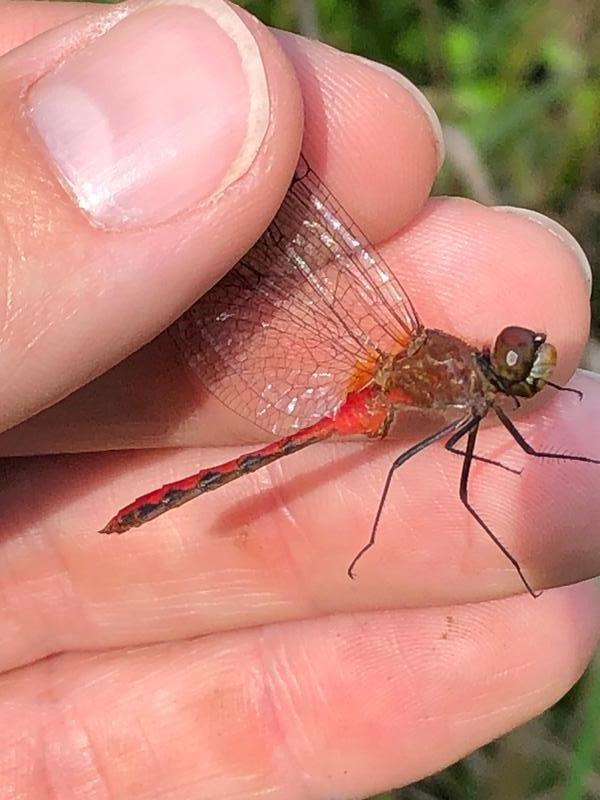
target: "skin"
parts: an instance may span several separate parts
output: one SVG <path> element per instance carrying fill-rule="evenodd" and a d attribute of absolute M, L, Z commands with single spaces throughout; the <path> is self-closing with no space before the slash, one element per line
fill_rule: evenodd
<path fill-rule="evenodd" d="M 520 477 L 480 464 L 473 469 L 472 499 L 544 594 L 532 601 L 505 559 L 468 517 L 456 498 L 460 460 L 434 446 L 397 475 L 376 546 L 359 566 L 357 582 L 347 580 L 346 567 L 367 536 L 388 464 L 424 430 L 409 416 L 391 440 L 376 444 L 337 442 L 309 449 L 117 539 L 94 534 L 118 508 L 148 489 L 239 453 L 241 443 L 261 439 L 258 429 L 231 414 L 195 384 L 160 331 L 213 283 L 256 238 L 278 206 L 296 159 L 302 130 L 301 93 L 306 109 L 305 150 L 313 166 L 397 271 L 426 324 L 486 344 L 507 323 L 545 330 L 560 352 L 556 380 L 569 381 L 587 337 L 589 290 L 572 250 L 542 226 L 526 218 L 457 198 L 427 199 L 439 162 L 433 131 L 414 98 L 402 85 L 357 59 L 290 35 L 273 35 L 250 19 L 265 61 L 272 98 L 271 131 L 250 172 L 208 212 L 203 207 L 165 227 L 111 238 L 91 227 L 57 184 L 38 145 L 24 133 L 0 58 L 0 279 L 19 304 L 5 325 L 0 368 L 3 475 L 0 557 L 0 753 L 0 798 L 249 798 L 269 791 L 272 798 L 355 797 L 410 782 L 445 765 L 549 707 L 576 681 L 593 653 L 600 631 L 600 598 L 593 577 L 600 571 L 600 545 L 595 536 L 600 510 L 600 466 L 540 463 L 524 456 L 497 426 L 483 430 L 479 451 L 525 470 Z M 514 419 L 536 446 L 600 457 L 600 386 L 594 376 L 578 373 L 570 383 L 585 392 L 584 401 L 547 390 Z M 14 3 L 0 7 L 0 54 L 82 13 L 105 13 L 82 5 Z M 76 277 L 87 269 L 89 284 L 80 315 L 66 304 Z M 226 240 L 218 232 L 233 213 L 238 223 Z M 129 265 L 115 276 L 106 267 L 118 259 Z M 168 273 L 172 292 L 159 290 Z M 87 343 L 74 356 L 72 341 Z"/>

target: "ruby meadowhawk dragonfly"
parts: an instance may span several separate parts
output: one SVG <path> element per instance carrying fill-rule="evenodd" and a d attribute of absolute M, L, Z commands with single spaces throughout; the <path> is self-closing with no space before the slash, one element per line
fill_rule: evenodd
<path fill-rule="evenodd" d="M 492 410 L 519 446 L 530 456 L 600 464 L 600 459 L 535 450 L 524 438 L 501 406 L 502 398 L 530 398 L 547 385 L 559 390 L 582 394 L 549 381 L 558 355 L 543 333 L 515 326 L 502 329 L 491 349 L 479 349 L 446 332 L 424 327 L 401 284 L 371 244 L 302 157 L 283 204 L 268 229 L 238 264 L 170 328 L 186 364 L 216 397 L 227 406 L 279 438 L 264 447 L 149 492 L 118 512 L 100 532 L 117 534 L 139 526 L 184 503 L 295 452 L 332 437 L 362 434 L 375 439 L 384 438 L 401 409 L 418 408 L 441 420 L 439 429 L 400 454 L 388 471 L 370 535 L 347 569 L 352 578 L 357 561 L 374 545 L 385 502 L 395 471 L 412 457 L 443 438 L 447 449 L 464 457 L 458 494 L 465 508 L 515 568 L 529 593 L 538 596 L 517 561 L 469 501 L 469 474 L 474 460 L 519 472 L 474 452 L 481 420 Z"/>

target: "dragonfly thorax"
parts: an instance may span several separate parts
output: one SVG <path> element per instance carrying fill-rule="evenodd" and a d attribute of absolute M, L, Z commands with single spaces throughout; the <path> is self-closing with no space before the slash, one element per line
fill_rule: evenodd
<path fill-rule="evenodd" d="M 409 405 L 419 408 L 441 411 L 460 410 L 470 411 L 478 416 L 484 416 L 492 403 L 497 389 L 479 362 L 480 351 L 458 338 L 439 330 L 425 329 L 419 338 L 419 346 L 395 358 L 389 379 L 389 388 L 400 390 L 410 398 Z"/>

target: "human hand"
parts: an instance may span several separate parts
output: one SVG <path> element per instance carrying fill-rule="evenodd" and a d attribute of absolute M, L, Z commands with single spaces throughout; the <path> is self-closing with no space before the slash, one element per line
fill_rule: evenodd
<path fill-rule="evenodd" d="M 425 323 L 484 344 L 508 323 L 546 330 L 559 352 L 558 382 L 569 379 L 587 336 L 589 286 L 579 253 L 566 234 L 541 220 L 453 198 L 426 200 L 439 165 L 439 129 L 413 87 L 363 61 L 284 33 L 273 36 L 241 11 L 239 18 L 215 0 L 204 7 L 229 25 L 247 57 L 243 76 L 237 72 L 238 50 L 198 8 L 164 5 L 133 14 L 100 39 L 105 22 L 123 16 L 124 8 L 16 3 L 0 9 L 0 204 L 5 314 L 1 367 L 3 428 L 14 426 L 0 440 L 6 458 L 2 495 L 1 629 L 5 643 L 1 686 L 0 796 L 201 798 L 360 796 L 431 772 L 543 710 L 565 691 L 585 667 L 598 638 L 598 597 L 593 583 L 549 591 L 533 602 L 510 565 L 467 516 L 457 497 L 459 459 L 432 447 L 396 476 L 377 543 L 351 583 L 344 570 L 368 533 L 387 467 L 403 443 L 335 443 L 310 449 L 118 538 L 94 534 L 117 508 L 148 489 L 231 456 L 259 433 L 195 386 L 165 334 L 123 360 L 177 317 L 252 244 L 279 205 L 297 159 L 302 132 L 301 93 L 306 112 L 304 149 L 310 162 L 397 272 Z M 539 587 L 583 580 L 599 572 L 600 550 L 593 537 L 598 511 L 598 468 L 586 465 L 541 463 L 523 456 L 502 430 L 488 429 L 481 438 L 481 452 L 525 468 L 520 478 L 481 464 L 474 471 L 473 500 Z M 572 383 L 585 392 L 584 402 L 546 390 L 518 424 L 538 446 L 599 456 L 598 380 L 580 373 Z M 251 107 L 253 137 L 242 119 L 218 119 L 219 111 Z M 410 417 L 400 438 L 416 438 Z M 65 69 L 38 83 L 64 58 Z M 18 49 L 19 44 L 45 28 L 49 32 Z M 247 81 L 253 86 L 253 104 L 243 93 Z M 230 189 L 209 197 L 233 176 Z"/>

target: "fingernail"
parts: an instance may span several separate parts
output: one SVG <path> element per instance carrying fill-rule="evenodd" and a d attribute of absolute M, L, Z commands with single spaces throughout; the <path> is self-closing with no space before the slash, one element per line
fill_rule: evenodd
<path fill-rule="evenodd" d="M 410 93 L 424 112 L 428 119 L 431 127 L 436 149 L 438 172 L 441 167 L 445 158 L 445 149 L 443 131 L 440 121 L 433 107 L 422 91 L 417 88 L 412 82 L 403 75 L 387 65 L 371 60 L 361 56 L 354 56 L 370 67 L 376 69 L 394 80 Z"/>
<path fill-rule="evenodd" d="M 494 206 L 495 210 L 521 216 L 539 225 L 544 228 L 558 239 L 562 244 L 568 248 L 574 257 L 588 286 L 590 293 L 592 286 L 592 273 L 590 265 L 586 255 L 581 246 L 569 231 L 568 231 L 556 221 L 538 212 L 533 210 L 510 206 Z"/>
<path fill-rule="evenodd" d="M 96 225 L 114 228 L 145 226 L 161 222 L 222 191 L 249 170 L 268 128 L 270 106 L 266 76 L 258 45 L 238 15 L 223 0 L 192 0 L 182 5 L 155 0 L 141 6 L 33 85 L 26 96 L 26 113 L 49 154 L 58 175 Z"/>

